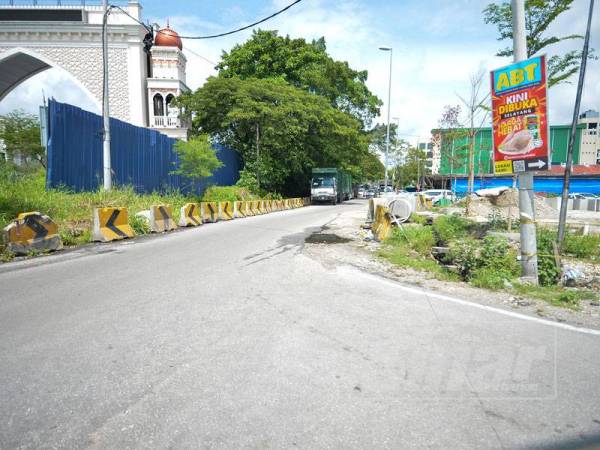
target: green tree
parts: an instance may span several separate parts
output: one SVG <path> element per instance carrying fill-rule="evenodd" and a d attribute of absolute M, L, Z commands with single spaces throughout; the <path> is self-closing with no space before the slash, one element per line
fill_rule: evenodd
<path fill-rule="evenodd" d="M 31 161 L 35 161 L 46 168 L 46 156 L 44 147 L 40 144 L 40 129 L 39 122 L 36 116 L 27 114 L 21 110 L 16 110 L 0 117 L 0 139 L 4 141 L 7 155 L 10 160 L 20 157 L 27 164 Z"/>
<path fill-rule="evenodd" d="M 384 166 L 378 156 L 370 151 L 362 153 L 359 165 L 360 165 L 360 174 L 357 176 L 355 176 L 355 181 L 360 181 L 364 182 L 371 181 L 378 181 L 384 178 Z"/>
<path fill-rule="evenodd" d="M 411 145 L 405 140 L 398 137 L 398 128 L 396 123 L 390 123 L 390 141 L 388 155 L 388 167 L 394 167 L 400 164 L 406 155 L 406 149 Z M 380 154 L 383 158 L 386 150 L 387 128 L 387 124 L 377 124 L 369 131 L 370 139 L 370 145 L 371 151 Z"/>
<path fill-rule="evenodd" d="M 223 164 L 217 157 L 215 149 L 211 145 L 208 135 L 204 134 L 200 134 L 187 141 L 178 140 L 174 147 L 178 157 L 178 168 L 170 173 L 181 175 L 189 179 L 195 188 L 198 182 L 204 178 L 211 176 L 215 170 L 223 166 Z"/>
<path fill-rule="evenodd" d="M 234 46 L 230 52 L 223 52 L 221 61 L 217 66 L 219 76 L 227 78 L 238 77 L 243 79 L 250 78 L 280 78 L 298 88 L 324 97 L 336 108 L 352 115 L 362 121 L 365 126 L 379 114 L 380 100 L 370 92 L 365 83 L 368 75 L 367 71 L 357 71 L 350 68 L 347 62 L 337 61 L 328 55 L 324 38 L 307 42 L 303 39 L 293 39 L 288 36 L 284 37 L 278 35 L 277 31 L 258 30 L 253 32 L 252 37 L 244 43 Z"/>
<path fill-rule="evenodd" d="M 237 150 L 243 158 L 245 169 L 256 175 L 262 189 L 292 195 L 306 193 L 312 167 L 332 166 L 349 170 L 355 175 L 359 174 L 361 157 L 368 151 L 366 136 L 361 131 L 361 123 L 355 118 L 332 107 L 325 98 L 295 87 L 280 78 L 262 79 L 241 79 L 237 77 L 210 77 L 203 86 L 193 93 L 181 96 L 179 102 L 193 118 L 193 129 L 209 133 L 218 141 Z"/>
<path fill-rule="evenodd" d="M 547 47 L 566 40 L 580 39 L 584 37 L 577 34 L 562 36 L 554 36 L 547 33 L 549 27 L 559 15 L 567 11 L 572 7 L 573 0 L 525 0 L 525 25 L 527 37 L 527 48 L 528 56 L 531 57 Z M 583 51 L 573 50 L 561 55 L 553 55 L 548 60 L 548 71 L 549 87 L 558 84 L 568 82 L 569 78 L 579 70 Z M 499 33 L 498 40 L 513 39 L 511 2 L 505 1 L 499 4 L 495 3 L 488 4 L 483 12 L 485 23 L 497 25 Z M 512 47 L 506 47 L 498 52 L 496 56 L 509 56 L 513 55 Z M 589 59 L 596 59 L 590 51 Z"/>
<path fill-rule="evenodd" d="M 408 186 L 412 186 L 422 188 L 423 180 L 424 176 L 428 174 L 426 166 L 426 152 L 413 147 L 407 148 L 406 157 L 402 163 L 395 166 L 393 170 L 394 174 L 394 179 L 397 180 L 397 186 L 403 188 Z"/>

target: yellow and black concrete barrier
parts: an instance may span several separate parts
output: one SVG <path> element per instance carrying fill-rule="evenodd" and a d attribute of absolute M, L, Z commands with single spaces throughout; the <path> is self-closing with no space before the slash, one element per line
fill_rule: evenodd
<path fill-rule="evenodd" d="M 255 213 L 255 215 L 259 215 L 263 214 L 263 211 L 261 207 L 261 201 L 255 200 L 257 201 L 253 201 L 253 209 Z"/>
<path fill-rule="evenodd" d="M 197 226 L 202 224 L 202 219 L 201 214 L 200 205 L 196 203 L 187 203 L 181 207 L 180 214 L 179 226 L 184 227 Z"/>
<path fill-rule="evenodd" d="M 223 221 L 230 220 L 234 219 L 234 211 L 233 202 L 231 201 L 222 201 L 224 202 L 219 202 L 218 207 L 219 215 L 219 219 Z"/>
<path fill-rule="evenodd" d="M 247 216 L 246 211 L 246 202 L 242 201 L 235 201 L 234 203 L 233 201 L 234 213 L 234 217 L 237 218 L 244 218 Z"/>
<path fill-rule="evenodd" d="M 38 212 L 26 212 L 18 215 L 17 219 L 12 222 L 3 228 L 3 239 L 8 251 L 17 255 L 27 254 L 33 251 L 52 251 L 61 249 L 63 245 L 58 230 L 58 226 L 49 217 Z"/>
<path fill-rule="evenodd" d="M 218 222 L 219 207 L 217 202 L 202 202 L 201 205 L 202 214 L 202 218 L 203 222 Z"/>
<path fill-rule="evenodd" d="M 244 205 L 244 208 L 245 216 L 248 217 L 256 215 L 252 207 L 253 206 L 253 202 L 251 201 L 245 201 L 241 203 L 245 204 Z"/>
<path fill-rule="evenodd" d="M 375 209 L 375 216 L 371 231 L 378 241 L 382 241 L 388 238 L 391 232 L 392 223 L 389 208 L 386 206 L 381 205 L 377 205 Z"/>
<path fill-rule="evenodd" d="M 150 221 L 149 219 L 150 227 L 152 232 L 164 232 L 173 230 L 178 227 L 173 218 L 171 206 L 167 205 L 153 205 L 150 209 Z"/>
<path fill-rule="evenodd" d="M 102 208 L 94 208 L 93 213 L 93 218 L 92 241 L 105 242 L 135 237 L 135 234 L 128 221 L 128 210 L 124 207 L 106 207 Z"/>

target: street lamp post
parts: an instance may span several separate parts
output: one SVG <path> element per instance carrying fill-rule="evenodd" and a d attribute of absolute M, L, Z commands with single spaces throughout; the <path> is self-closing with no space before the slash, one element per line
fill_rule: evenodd
<path fill-rule="evenodd" d="M 388 177 L 388 158 L 390 139 L 390 114 L 391 92 L 392 65 L 392 56 L 393 52 L 391 47 L 379 47 L 380 50 L 390 52 L 389 65 L 388 93 L 387 112 L 387 121 L 386 142 L 386 146 L 384 162 L 385 167 L 384 178 L 384 193 L 387 189 Z"/>

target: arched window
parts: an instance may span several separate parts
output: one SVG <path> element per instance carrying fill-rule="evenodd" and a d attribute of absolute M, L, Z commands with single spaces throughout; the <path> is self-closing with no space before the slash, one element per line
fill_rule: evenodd
<path fill-rule="evenodd" d="M 175 98 L 173 94 L 168 94 L 166 98 L 166 107 L 167 115 L 176 117 L 178 114 L 178 108 L 170 103 L 175 99 L 173 98 Z"/>
<path fill-rule="evenodd" d="M 160 116 L 164 116 L 164 107 L 163 98 L 161 94 L 158 93 L 154 95 L 153 100 L 153 107 L 154 115 L 155 117 Z"/>

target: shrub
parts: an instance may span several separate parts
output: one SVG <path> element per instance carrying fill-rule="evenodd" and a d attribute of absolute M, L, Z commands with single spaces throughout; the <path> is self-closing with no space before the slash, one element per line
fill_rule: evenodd
<path fill-rule="evenodd" d="M 538 280 L 540 285 L 545 286 L 557 285 L 560 277 L 560 270 L 557 268 L 554 256 L 554 248 L 553 243 L 556 242 L 557 231 L 546 228 L 538 228 L 537 233 L 538 270 Z"/>
<path fill-rule="evenodd" d="M 206 189 L 202 198 L 202 201 L 229 201 L 248 200 L 255 197 L 245 188 L 240 187 L 236 186 L 211 186 Z"/>
<path fill-rule="evenodd" d="M 256 195 L 260 195 L 260 190 L 258 182 L 254 174 L 245 169 L 240 171 L 240 177 L 236 184 L 237 187 L 245 189 L 251 193 Z"/>
<path fill-rule="evenodd" d="M 411 226 L 405 226 L 402 228 L 393 228 L 392 235 L 388 240 L 391 245 L 396 244 L 407 245 L 412 250 L 423 256 L 429 256 L 431 253 L 431 249 L 435 244 L 435 240 L 431 228 L 419 225 L 415 225 Z"/>
<path fill-rule="evenodd" d="M 437 218 L 433 221 L 433 229 L 438 244 L 443 245 L 449 244 L 451 240 L 459 239 L 467 237 L 469 230 L 472 226 L 472 222 L 457 215 L 452 215 L 450 216 L 444 215 Z"/>
<path fill-rule="evenodd" d="M 494 290 L 504 289 L 505 281 L 509 281 L 515 277 L 511 271 L 503 268 L 498 269 L 498 268 L 485 266 L 487 267 L 476 268 L 471 274 L 471 284 L 478 287 Z"/>
<path fill-rule="evenodd" d="M 470 239 L 463 239 L 455 242 L 452 245 L 449 253 L 446 258 L 446 261 L 456 266 L 459 274 L 465 279 L 469 279 L 472 271 L 480 265 L 480 259 L 478 253 L 478 249 L 479 245 L 477 241 Z"/>
<path fill-rule="evenodd" d="M 600 259 L 600 235 L 575 235 L 567 232 L 563 244 L 563 253 L 577 258 L 590 259 Z"/>
<path fill-rule="evenodd" d="M 505 238 L 493 236 L 487 236 L 482 240 L 465 239 L 457 242 L 453 245 L 447 258 L 449 262 L 457 266 L 458 271 L 464 279 L 474 281 L 474 284 L 483 287 L 489 287 L 493 289 L 499 289 L 505 279 L 510 280 L 518 276 L 520 272 L 520 266 L 516 259 L 516 255 Z"/>

